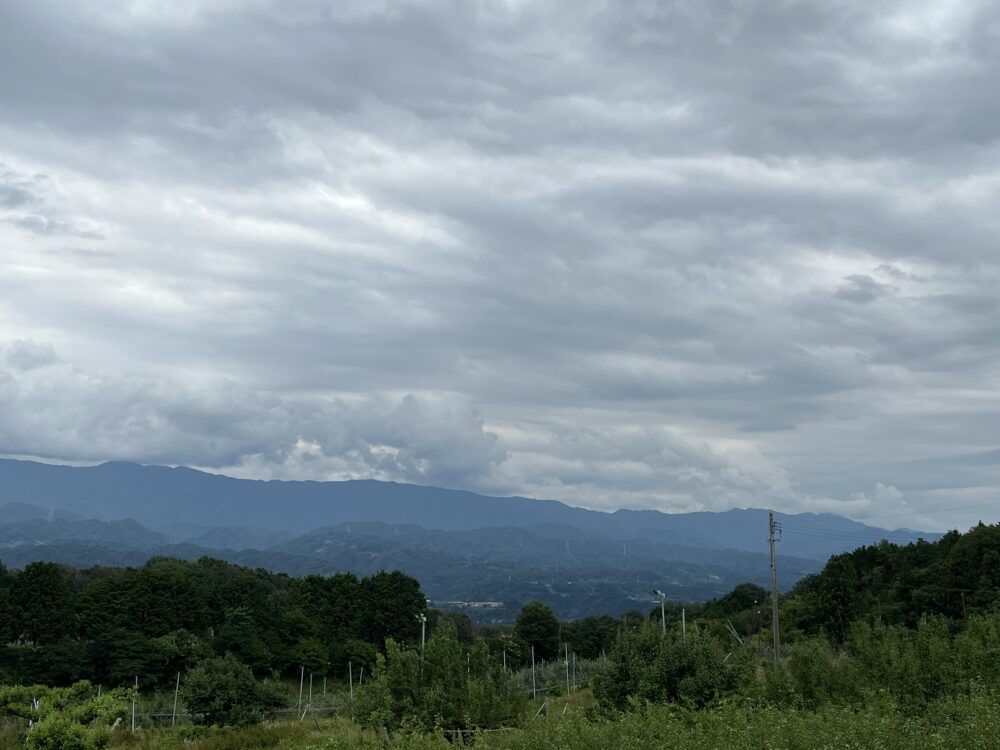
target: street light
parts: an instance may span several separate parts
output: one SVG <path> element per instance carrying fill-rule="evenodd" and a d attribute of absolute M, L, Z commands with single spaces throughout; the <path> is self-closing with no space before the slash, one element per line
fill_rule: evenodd
<path fill-rule="evenodd" d="M 653 590 L 654 595 L 658 596 L 660 600 L 661 608 L 661 620 L 662 630 L 665 635 L 666 630 L 665 619 L 665 602 L 666 594 L 658 589 Z"/>
<path fill-rule="evenodd" d="M 423 652 L 425 645 L 426 624 L 427 620 L 426 614 L 421 613 L 416 616 L 421 624 L 421 651 Z"/>

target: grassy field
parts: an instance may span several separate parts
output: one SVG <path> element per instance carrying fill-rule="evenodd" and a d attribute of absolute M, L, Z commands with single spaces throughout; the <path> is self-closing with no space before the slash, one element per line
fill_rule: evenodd
<path fill-rule="evenodd" d="M 985 693 L 936 703 L 918 715 L 902 713 L 890 702 L 857 709 L 834 707 L 813 711 L 756 707 L 746 704 L 731 704 L 709 709 L 690 710 L 668 705 L 638 707 L 631 713 L 612 719 L 588 719 L 592 700 L 587 690 L 550 703 L 548 714 L 527 721 L 523 728 L 461 737 L 462 743 L 486 750 L 655 750 L 670 748 L 697 750 L 727 750 L 734 748 L 757 750 L 983 750 L 1000 746 L 1000 707 L 994 695 Z M 210 729 L 146 730 L 116 733 L 113 746 L 146 750 L 247 750 L 274 748 L 289 750 L 384 750 L 387 737 L 376 731 L 362 729 L 347 718 L 307 719 L 302 722 L 283 722 L 242 729 Z M 458 737 L 442 733 L 408 732 L 403 730 L 388 738 L 391 747 L 407 750 L 443 750 L 455 747 Z M 24 748 L 23 743 L 10 733 L 0 734 L 0 749 Z"/>

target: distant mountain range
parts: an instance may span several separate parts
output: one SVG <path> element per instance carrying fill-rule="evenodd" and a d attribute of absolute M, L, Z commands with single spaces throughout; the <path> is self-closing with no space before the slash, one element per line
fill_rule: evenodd
<path fill-rule="evenodd" d="M 462 491 L 373 481 L 299 482 L 240 480 L 187 469 L 120 463 L 81 468 L 0 459 L 0 559 L 13 568 L 41 558 L 76 565 L 137 565 L 152 556 L 165 555 L 192 559 L 208 554 L 252 567 L 263 567 L 296 575 L 350 570 L 362 575 L 381 569 L 401 569 L 417 578 L 434 602 L 467 609 L 480 620 L 509 620 L 524 602 L 537 598 L 550 603 L 562 617 L 649 608 L 651 588 L 664 589 L 675 599 L 698 600 L 720 595 L 742 581 L 768 584 L 767 511 L 758 509 L 682 514 L 624 510 L 608 513 L 578 508 L 558 502 L 515 497 L 495 498 Z M 775 515 L 787 527 L 779 548 L 779 577 L 783 588 L 819 568 L 829 555 L 885 539 L 900 543 L 939 536 L 906 530 L 886 531 L 831 514 Z"/>

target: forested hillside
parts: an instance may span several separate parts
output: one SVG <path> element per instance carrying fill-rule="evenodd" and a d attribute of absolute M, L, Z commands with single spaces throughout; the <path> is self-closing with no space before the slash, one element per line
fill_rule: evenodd
<path fill-rule="evenodd" d="M 360 665 L 374 663 L 375 653 L 389 638 L 412 643 L 420 631 L 417 614 L 426 610 L 425 598 L 417 581 L 398 572 L 382 572 L 360 579 L 350 573 L 297 579 L 205 558 L 192 563 L 171 559 L 155 559 L 136 569 L 96 568 L 80 571 L 49 563 L 32 563 L 19 573 L 0 568 L 0 640 L 5 644 L 0 669 L 5 680 L 66 684 L 80 678 L 115 686 L 139 677 L 140 685 L 165 684 L 179 671 L 215 654 L 231 654 L 260 673 L 298 669 L 301 664 L 323 674 L 343 673 L 350 659 Z"/>
<path fill-rule="evenodd" d="M 45 510 L 22 505 L 9 514 L 24 520 L 8 520 L 7 506 L 0 506 L 0 560 L 14 570 L 35 561 L 59 562 L 79 569 L 100 566 L 139 566 L 154 557 L 171 557 L 192 561 L 208 555 L 243 566 L 298 576 L 351 571 L 360 577 L 395 568 L 420 580 L 426 594 L 440 607 L 464 609 L 480 622 L 511 623 L 524 603 L 537 599 L 545 602 L 563 618 L 572 619 L 599 613 L 618 615 L 648 602 L 652 588 L 664 589 L 673 599 L 698 601 L 717 597 L 744 580 L 764 585 L 770 580 L 767 554 L 672 544 L 654 537 L 620 540 L 587 537 L 572 529 L 547 527 L 538 532 L 512 527 L 447 531 L 376 522 L 340 524 L 256 549 L 209 549 L 194 542 L 168 544 L 165 537 L 131 520 L 117 521 L 57 517 L 50 520 Z M 815 560 L 780 556 L 779 585 L 783 591 L 821 566 Z M 204 544 L 243 543 L 268 540 L 280 534 L 258 534 L 240 528 L 220 529 L 197 538 Z M 486 601 L 498 606 L 478 607 L 473 603 Z"/>
<path fill-rule="evenodd" d="M 791 623 L 806 632 L 824 632 L 835 638 L 843 638 L 849 624 L 859 619 L 878 619 L 883 622 L 913 627 L 923 616 L 939 615 L 952 621 L 959 621 L 977 612 L 993 611 L 1000 600 L 1000 525 L 979 525 L 964 533 L 951 531 L 935 542 L 920 541 L 903 546 L 886 543 L 865 547 L 832 557 L 821 573 L 804 578 L 786 597 L 783 607 Z"/>
<path fill-rule="evenodd" d="M 813 748 L 817 730 L 837 745 L 907 747 L 935 727 L 948 727 L 959 738 L 934 747 L 982 747 L 1000 721 L 995 684 L 1000 680 L 1000 618 L 997 614 L 1000 526 L 979 526 L 964 534 L 952 531 L 937 542 L 900 546 L 884 543 L 840 555 L 781 598 L 782 650 L 773 653 L 768 591 L 748 582 L 705 604 L 675 602 L 625 614 L 561 622 L 547 605 L 532 601 L 521 608 L 514 627 L 484 628 L 462 615 L 429 610 L 418 581 L 398 572 L 292 578 L 205 558 L 194 563 L 157 558 L 138 568 L 75 570 L 48 563 L 33 563 L 20 572 L 0 569 L 0 636 L 5 641 L 0 680 L 9 683 L 41 682 L 68 687 L 0 687 L 0 710 L 32 748 L 68 746 L 95 749 L 126 735 L 112 727 L 143 694 L 178 686 L 183 721 L 195 724 L 250 724 L 291 711 L 308 713 L 273 676 L 297 679 L 304 671 L 331 678 L 333 710 L 350 717 L 350 724 L 325 725 L 335 734 L 315 747 L 379 746 L 446 747 L 462 730 L 516 730 L 524 748 L 586 746 L 645 717 L 661 742 L 716 748 L 768 735 L 769 747 Z M 564 713 L 540 722 L 538 716 L 560 694 Z M 347 665 L 366 674 L 364 682 L 344 679 Z M 785 728 L 771 733 L 763 714 Z M 488 748 L 494 741 L 485 734 L 475 741 Z M 166 743 L 189 735 L 165 733 Z M 427 615 L 425 649 L 420 616 Z M 645 736 L 635 747 L 657 746 Z M 95 683 L 111 688 L 101 697 Z M 138 676 L 138 692 L 126 688 Z M 717 739 L 698 745 L 706 733 Z"/>

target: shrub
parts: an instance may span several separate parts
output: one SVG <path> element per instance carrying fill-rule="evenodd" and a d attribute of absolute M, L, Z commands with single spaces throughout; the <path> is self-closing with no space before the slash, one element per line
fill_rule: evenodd
<path fill-rule="evenodd" d="M 27 736 L 26 745 L 31 750 L 93 750 L 97 746 L 84 726 L 73 721 L 66 715 L 56 712 L 52 712 L 35 724 Z"/>
<path fill-rule="evenodd" d="M 655 702 L 669 701 L 697 707 L 706 706 L 749 685 L 753 679 L 756 660 L 748 648 L 729 652 L 711 635 L 692 628 L 685 639 L 673 632 L 663 633 L 658 624 L 646 623 L 637 631 L 623 633 L 609 655 L 609 668 L 595 679 L 594 692 L 602 707 L 623 710 L 637 700 Z"/>
<path fill-rule="evenodd" d="M 279 684 L 266 680 L 260 681 L 255 678 L 250 668 L 231 655 L 204 660 L 188 673 L 182 685 L 181 695 L 196 724 L 245 725 L 259 723 L 270 712 L 285 706 L 286 695 Z"/>
<path fill-rule="evenodd" d="M 431 729 L 437 726 L 446 728 L 491 727 L 519 720 L 527 700 L 514 687 L 510 676 L 490 654 L 484 642 L 475 643 L 468 649 L 459 641 L 453 623 L 444 623 L 432 634 L 422 655 L 418 649 L 403 649 L 391 640 L 387 641 L 386 654 L 378 658 L 373 678 L 357 694 L 355 714 L 364 725 L 397 729 L 408 721 L 415 727 Z"/>

